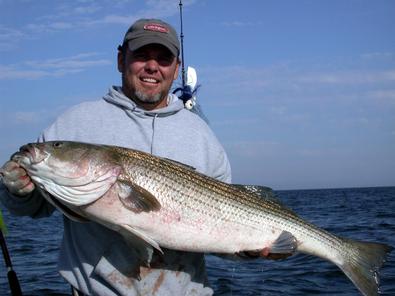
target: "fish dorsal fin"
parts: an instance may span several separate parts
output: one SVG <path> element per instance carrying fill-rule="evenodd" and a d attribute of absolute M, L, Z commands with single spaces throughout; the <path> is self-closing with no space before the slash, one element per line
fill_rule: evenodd
<path fill-rule="evenodd" d="M 124 206 L 128 209 L 134 212 L 138 213 L 143 212 L 158 211 L 161 207 L 159 201 L 148 191 L 142 187 L 125 180 L 117 180 L 118 192 L 118 196 Z"/>
<path fill-rule="evenodd" d="M 255 193 L 261 195 L 274 195 L 272 188 L 266 186 L 250 185 L 234 184 L 234 186 L 238 187 L 238 188 L 246 190 L 252 193 Z"/>
<path fill-rule="evenodd" d="M 272 189 L 270 187 L 254 185 L 249 185 L 233 184 L 233 186 L 234 186 L 240 190 L 246 191 L 249 193 L 257 195 L 263 199 L 272 201 L 281 204 L 281 202 L 276 196 Z"/>
<path fill-rule="evenodd" d="M 162 159 L 172 163 L 179 166 L 183 167 L 183 168 L 191 170 L 196 171 L 196 168 L 192 166 L 188 165 L 178 161 L 176 161 L 172 159 L 166 158 L 162 158 Z"/>
<path fill-rule="evenodd" d="M 274 192 L 270 187 L 254 185 L 249 185 L 233 184 L 233 186 L 239 189 L 239 190 L 247 192 L 255 195 L 269 203 L 273 206 L 277 207 L 293 215 L 297 214 L 292 210 L 285 206 L 283 202 L 278 198 Z"/>

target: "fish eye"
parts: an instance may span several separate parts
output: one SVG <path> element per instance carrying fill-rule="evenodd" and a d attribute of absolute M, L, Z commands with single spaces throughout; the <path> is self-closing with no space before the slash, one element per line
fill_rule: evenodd
<path fill-rule="evenodd" d="M 63 146 L 63 143 L 61 142 L 54 142 L 53 145 L 54 148 L 59 148 Z"/>

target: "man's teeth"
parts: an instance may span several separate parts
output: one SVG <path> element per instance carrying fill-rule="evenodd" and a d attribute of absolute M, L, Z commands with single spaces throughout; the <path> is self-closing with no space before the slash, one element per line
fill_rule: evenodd
<path fill-rule="evenodd" d="M 153 83 L 157 83 L 157 80 L 152 78 L 143 78 L 142 80 L 145 82 Z"/>

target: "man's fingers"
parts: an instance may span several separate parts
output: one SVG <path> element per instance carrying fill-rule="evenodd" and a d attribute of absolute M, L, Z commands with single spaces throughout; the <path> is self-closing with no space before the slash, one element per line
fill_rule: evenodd
<path fill-rule="evenodd" d="M 26 175 L 26 171 L 25 170 L 21 168 L 19 164 L 13 161 L 7 161 L 3 166 L 1 169 L 2 176 L 6 179 L 11 180 L 15 180 L 19 178 L 21 176 Z"/>
<path fill-rule="evenodd" d="M 4 173 L 8 171 L 10 171 L 16 168 L 20 167 L 16 162 L 12 161 L 7 161 L 3 166 L 1 169 L 3 173 Z"/>
<path fill-rule="evenodd" d="M 11 179 L 7 182 L 9 185 L 10 186 L 21 189 L 28 185 L 31 181 L 30 176 L 29 178 L 26 174 L 24 175 L 20 175 L 15 179 Z"/>
<path fill-rule="evenodd" d="M 23 196 L 26 195 L 30 193 L 34 190 L 35 186 L 31 181 L 28 184 L 22 188 L 16 191 L 18 192 L 16 192 L 19 196 Z"/>
<path fill-rule="evenodd" d="M 5 170 L 3 173 L 4 177 L 11 181 L 16 181 L 22 178 L 28 177 L 26 171 L 23 169 L 19 167 L 14 167 L 10 170 Z"/>
<path fill-rule="evenodd" d="M 16 162 L 12 161 L 7 161 L 3 166 L 1 170 L 2 180 L 3 184 L 7 187 L 8 191 L 12 194 L 23 196 L 28 194 L 34 190 L 34 185 L 31 180 L 26 171 L 22 168 Z"/>
<path fill-rule="evenodd" d="M 287 258 L 292 255 L 294 254 L 290 253 L 287 253 L 283 254 L 279 253 L 270 253 L 270 252 L 269 248 L 264 248 L 261 250 L 246 251 L 242 252 L 242 256 L 243 255 L 250 258 L 261 258 L 273 260 L 278 260 Z"/>

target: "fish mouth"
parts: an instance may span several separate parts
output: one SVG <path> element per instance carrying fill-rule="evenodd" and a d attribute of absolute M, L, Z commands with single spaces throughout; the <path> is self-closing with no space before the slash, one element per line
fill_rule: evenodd
<path fill-rule="evenodd" d="M 20 147 L 19 151 L 15 153 L 11 156 L 11 160 L 12 160 L 18 163 L 23 166 L 26 165 L 34 165 L 39 163 L 43 161 L 48 158 L 49 154 L 42 150 L 39 146 L 35 144 L 30 143 Z"/>

